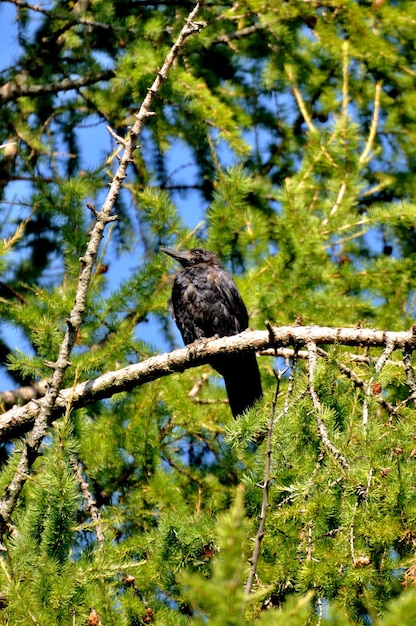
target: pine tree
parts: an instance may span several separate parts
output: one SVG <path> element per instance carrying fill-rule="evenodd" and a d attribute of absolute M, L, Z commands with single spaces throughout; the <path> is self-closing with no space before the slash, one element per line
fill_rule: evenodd
<path fill-rule="evenodd" d="M 274 2 L 128 2 L 113 0 L 38 5 L 12 0 L 17 51 L 12 63 L 1 72 L 0 189 L 3 213 L 0 242 L 0 359 L 2 378 L 0 505 L 0 624 L 255 624 L 413 624 L 415 620 L 415 433 L 416 384 L 414 371 L 415 249 L 414 161 L 416 118 L 414 102 L 416 11 L 414 1 Z M 251 327 L 262 331 L 205 343 L 183 351 L 168 310 L 174 265 L 158 251 L 161 246 L 206 248 L 215 252 L 234 277 L 249 311 Z M 258 348 L 265 399 L 236 421 L 231 416 L 221 380 L 208 364 L 210 350 L 247 350 Z M 90 162 L 91 126 L 102 145 L 100 162 Z"/>

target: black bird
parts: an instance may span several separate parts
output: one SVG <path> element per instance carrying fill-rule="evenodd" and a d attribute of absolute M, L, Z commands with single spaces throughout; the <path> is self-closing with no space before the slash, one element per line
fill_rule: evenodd
<path fill-rule="evenodd" d="M 177 274 L 174 281 L 172 293 L 172 302 L 174 313 L 174 318 L 186 345 L 203 338 L 230 336 L 237 334 L 248 328 L 248 316 L 246 308 L 233 279 L 222 267 L 219 260 L 214 253 L 199 248 L 181 251 L 161 247 L 161 251 L 172 257 L 180 263 L 184 269 Z M 233 416 L 236 417 L 252 406 L 262 395 L 261 379 L 254 351 L 226 356 L 222 355 L 211 358 L 210 364 L 223 376 Z"/>

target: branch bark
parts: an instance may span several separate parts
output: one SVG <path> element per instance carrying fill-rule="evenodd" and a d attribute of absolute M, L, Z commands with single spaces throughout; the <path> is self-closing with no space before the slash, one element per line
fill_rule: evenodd
<path fill-rule="evenodd" d="M 68 403 L 75 409 L 94 403 L 102 399 L 111 397 L 117 393 L 129 391 L 134 388 L 166 376 L 209 362 L 214 355 L 293 346 L 297 348 L 308 345 L 311 341 L 318 345 L 338 345 L 385 348 L 387 344 L 397 349 L 410 352 L 416 348 L 416 332 L 414 328 L 407 332 L 398 332 L 363 329 L 287 326 L 289 327 L 273 327 L 269 330 L 259 331 L 247 331 L 235 336 L 196 342 L 184 348 L 160 355 L 154 356 L 140 363 L 129 365 L 119 370 L 108 372 L 99 377 L 82 382 L 73 387 L 61 390 L 57 398 L 51 418 L 57 419 L 66 410 Z M 0 442 L 20 436 L 31 429 L 40 409 L 40 400 L 34 400 L 21 407 L 15 407 L 0 416 Z"/>

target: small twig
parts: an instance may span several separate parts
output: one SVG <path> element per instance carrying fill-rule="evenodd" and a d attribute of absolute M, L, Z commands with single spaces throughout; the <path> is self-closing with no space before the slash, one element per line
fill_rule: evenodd
<path fill-rule="evenodd" d="M 345 125 L 348 117 L 348 104 L 349 100 L 348 96 L 349 90 L 349 76 L 348 72 L 349 52 L 349 45 L 348 41 L 344 41 L 342 48 L 343 57 L 342 58 L 342 73 L 343 77 L 342 84 L 342 113 L 344 120 Z"/>
<path fill-rule="evenodd" d="M 254 33 L 265 30 L 266 27 L 261 24 L 255 24 L 242 28 L 231 33 L 219 34 L 212 44 L 222 43 L 226 43 L 237 55 L 239 52 L 238 48 L 231 42 L 234 40 L 238 40 L 242 38 L 246 37 Z"/>
<path fill-rule="evenodd" d="M 86 205 L 89 210 L 90 210 L 96 220 L 98 217 L 98 213 L 95 208 L 91 203 L 87 203 Z"/>
<path fill-rule="evenodd" d="M 270 322 L 267 319 L 265 322 L 265 325 L 268 331 L 269 335 L 269 340 L 271 345 L 273 345 L 275 341 L 274 331 L 272 326 Z"/>
<path fill-rule="evenodd" d="M 317 626 L 321 626 L 323 618 L 323 600 L 321 596 L 318 596 L 317 599 L 317 607 L 318 617 Z"/>
<path fill-rule="evenodd" d="M 280 356 L 286 359 L 289 358 L 293 358 L 296 354 L 298 358 L 306 360 L 308 359 L 308 354 L 307 350 L 299 350 L 291 348 L 267 348 L 259 352 L 260 356 Z M 349 352 L 346 352 L 342 355 L 354 363 L 375 364 L 378 358 L 363 354 L 357 354 Z M 397 366 L 405 366 L 402 362 L 387 359 L 386 364 L 393 364 Z M 318 353 L 322 352 L 322 355 L 328 357 L 328 354 L 318 348 Z M 338 359 L 337 361 L 337 365 L 342 365 Z"/>
<path fill-rule="evenodd" d="M 279 421 L 288 413 L 290 409 L 298 404 L 300 400 L 301 400 L 306 396 L 308 392 L 308 388 L 306 388 L 294 398 L 291 402 L 288 403 L 287 404 L 285 400 L 285 405 L 281 412 L 276 416 L 275 420 L 275 424 Z"/>
<path fill-rule="evenodd" d="M 374 108 L 372 120 L 368 137 L 365 147 L 359 159 L 359 164 L 364 164 L 370 161 L 372 157 L 370 155 L 374 142 L 376 135 L 379 117 L 380 109 L 381 95 L 382 85 L 382 81 L 377 82 L 375 87 Z"/>
<path fill-rule="evenodd" d="M 84 479 L 80 465 L 75 456 L 72 456 L 70 460 L 73 470 L 78 482 L 88 510 L 93 521 L 98 543 L 103 546 L 105 538 L 102 527 L 102 517 L 94 499 L 89 489 L 89 485 Z"/>
<path fill-rule="evenodd" d="M 209 379 L 210 375 L 210 374 L 206 372 L 204 373 L 203 373 L 201 377 L 197 380 L 188 394 L 188 397 L 194 400 L 198 398 L 197 397 L 201 389 L 208 379 Z"/>
<path fill-rule="evenodd" d="M 298 352 L 299 352 L 296 348 L 293 350 L 292 361 L 292 365 L 291 365 L 286 396 L 285 398 L 284 409 L 288 410 L 289 404 L 289 399 L 292 393 L 294 388 L 295 382 L 294 374 L 296 369 L 298 357 Z"/>
<path fill-rule="evenodd" d="M 355 538 L 354 525 L 357 509 L 364 500 L 368 505 L 368 496 L 372 480 L 374 470 L 371 466 L 369 472 L 367 481 L 367 485 L 365 488 L 361 485 L 358 486 L 356 490 L 357 499 L 354 505 L 352 513 L 350 528 L 349 532 L 350 540 L 350 549 L 352 561 L 354 565 L 360 564 L 360 560 L 357 560 L 356 556 L 355 547 Z"/>
<path fill-rule="evenodd" d="M 107 124 L 106 128 L 109 133 L 116 143 L 125 148 L 126 146 L 126 140 L 120 136 L 116 134 L 114 130 L 108 125 Z"/>
<path fill-rule="evenodd" d="M 299 89 L 295 83 L 295 78 L 293 73 L 287 66 L 285 69 L 289 79 L 292 85 L 292 90 L 301 113 L 304 120 L 308 127 L 311 132 L 315 132 L 315 127 L 313 123 L 312 118 L 308 111 L 306 104 Z"/>
<path fill-rule="evenodd" d="M 356 513 L 357 510 L 359 505 L 358 501 L 356 501 L 354 507 L 352 514 L 352 521 L 351 521 L 349 533 L 350 539 L 349 544 L 350 542 L 350 549 L 352 561 L 354 564 L 356 561 L 355 548 L 354 521 Z"/>
<path fill-rule="evenodd" d="M 314 523 L 313 525 L 313 520 L 310 520 L 308 524 L 307 540 L 306 557 L 307 561 L 311 561 L 312 559 L 312 551 L 313 540 L 312 536 L 313 530 Z"/>
<path fill-rule="evenodd" d="M 337 211 L 340 206 L 344 196 L 347 188 L 347 184 L 346 181 L 343 181 L 340 188 L 336 201 L 331 210 L 328 216 L 322 221 L 322 225 L 324 226 L 328 224 L 329 222 L 329 218 L 333 216 Z"/>
<path fill-rule="evenodd" d="M 259 526 L 255 537 L 254 544 L 253 553 L 250 560 L 250 569 L 247 581 L 245 587 L 245 594 L 249 595 L 251 593 L 253 584 L 256 574 L 262 540 L 265 533 L 266 515 L 269 502 L 269 492 L 271 477 L 271 461 L 272 447 L 271 443 L 276 410 L 277 399 L 279 394 L 281 380 L 284 374 L 287 370 L 277 372 L 273 371 L 276 377 L 276 386 L 271 409 L 266 440 L 266 453 L 264 475 L 264 481 L 262 487 L 263 491 L 263 495 Z"/>
<path fill-rule="evenodd" d="M 408 402 L 413 401 L 413 402 L 416 407 L 416 392 L 412 393 L 406 398 L 396 406 L 395 406 L 393 411 L 390 415 L 389 422 L 390 425 L 392 422 L 392 420 L 395 414 L 397 414 L 401 409 L 405 407 Z"/>
<path fill-rule="evenodd" d="M 369 471 L 366 490 L 366 499 L 365 497 L 367 507 L 368 509 L 368 497 L 372 480 L 374 472 L 374 469 L 371 467 Z"/>
<path fill-rule="evenodd" d="M 388 359 L 391 354 L 395 349 L 395 345 L 392 341 L 387 339 L 386 342 L 386 346 L 382 353 L 378 359 L 375 365 L 375 369 L 377 373 L 380 373 L 382 369 L 386 363 Z"/>
<path fill-rule="evenodd" d="M 363 402 L 362 421 L 363 426 L 366 427 L 368 422 L 369 412 L 369 398 L 374 397 L 381 397 L 381 393 L 377 390 L 374 394 L 375 385 L 379 387 L 381 392 L 381 385 L 374 382 L 374 377 L 370 377 L 365 391 L 366 395 Z M 377 374 L 379 374 L 387 361 L 390 354 L 394 351 L 395 347 L 394 343 L 387 340 L 386 342 L 386 346 L 383 352 L 377 360 L 374 367 Z M 392 411 L 389 411 L 391 415 L 394 411 L 394 407 L 391 407 Z"/>
<path fill-rule="evenodd" d="M 104 70 L 90 75 L 82 76 L 75 78 L 66 78 L 50 83 L 43 82 L 42 84 L 29 84 L 25 81 L 20 81 L 13 80 L 7 82 L 0 87 L 0 103 L 3 105 L 8 102 L 24 96 L 35 97 L 47 94 L 55 94 L 61 91 L 66 91 L 92 85 L 102 81 L 109 80 L 115 76 L 113 70 Z"/>
<path fill-rule="evenodd" d="M 416 380 L 414 372 L 411 361 L 412 351 L 407 347 L 403 352 L 403 360 L 407 377 L 407 383 L 409 388 L 411 392 L 411 397 L 413 398 L 413 402 L 416 409 Z"/>
<path fill-rule="evenodd" d="M 316 128 L 313 122 L 312 117 L 309 112 L 300 90 L 295 83 L 295 78 L 293 72 L 287 67 L 285 67 L 286 74 L 287 74 L 292 86 L 292 91 L 294 95 L 300 111 L 303 118 L 308 128 L 311 133 L 316 133 Z M 322 153 L 331 164 L 334 168 L 339 169 L 339 166 L 336 162 L 332 157 L 325 145 L 324 146 L 321 142 L 320 146 Z M 319 160 L 320 156 L 319 154 L 314 161 Z M 335 136 L 335 133 L 332 135 Z"/>
<path fill-rule="evenodd" d="M 330 440 L 326 427 L 321 417 L 322 409 L 319 398 L 314 386 L 314 382 L 317 359 L 317 352 L 316 345 L 313 341 L 308 343 L 309 361 L 309 392 L 315 409 L 319 435 L 324 446 L 335 458 L 345 470 L 349 470 L 349 463 L 336 447 Z"/>

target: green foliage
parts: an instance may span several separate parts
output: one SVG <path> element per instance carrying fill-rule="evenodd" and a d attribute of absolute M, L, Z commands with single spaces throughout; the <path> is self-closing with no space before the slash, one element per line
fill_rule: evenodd
<path fill-rule="evenodd" d="M 237 421 L 232 420 L 221 380 L 209 366 L 186 370 L 66 414 L 51 426 L 3 539 L 0 563 L 0 624 L 84 624 L 94 606 L 103 624 L 131 625 L 156 624 L 413 624 L 415 620 L 414 357 L 396 350 L 379 369 L 380 350 L 335 346 L 320 354 L 312 377 L 310 360 L 261 356 L 260 363 L 265 400 Z M 64 383 L 67 387 L 181 345 L 168 311 L 173 265 L 158 248 L 202 246 L 214 251 L 234 276 L 249 311 L 251 327 L 264 328 L 267 321 L 286 326 L 301 316 L 306 324 L 406 330 L 414 323 L 416 299 L 415 160 L 416 137 L 415 72 L 416 5 L 412 0 L 328 3 L 246 0 L 236 3 L 206 3 L 195 19 L 208 25 L 187 40 L 153 104 L 115 207 L 118 219 L 107 231 L 97 257 L 81 326 Z M 55 1 L 45 7 L 15 6 L 16 57 L 2 70 L 0 141 L 0 360 L 3 388 L 26 386 L 50 378 L 72 307 L 91 225 L 108 189 L 121 148 L 105 130 L 107 124 L 123 138 L 191 8 L 191 3 L 126 2 L 122 0 Z M 22 441 L 0 442 L 0 487 L 6 495 L 22 454 Z M 262 512 L 265 483 L 268 487 L 268 506 L 253 590 L 244 592 Z M 269 425 L 276 379 L 272 368 L 287 366 L 274 407 L 270 477 L 265 475 L 266 440 L 259 441 Z"/>
<path fill-rule="evenodd" d="M 244 618 L 245 602 L 243 586 L 247 572 L 241 565 L 241 559 L 245 544 L 247 529 L 247 523 L 244 516 L 241 488 L 237 493 L 236 501 L 231 510 L 218 521 L 218 546 L 214 546 L 218 552 L 213 558 L 212 575 L 208 581 L 199 574 L 194 575 L 188 574 L 182 576 L 182 585 L 185 589 L 184 596 L 198 615 L 194 621 L 195 624 L 210 623 L 220 625 L 234 625 L 241 624 Z"/>

